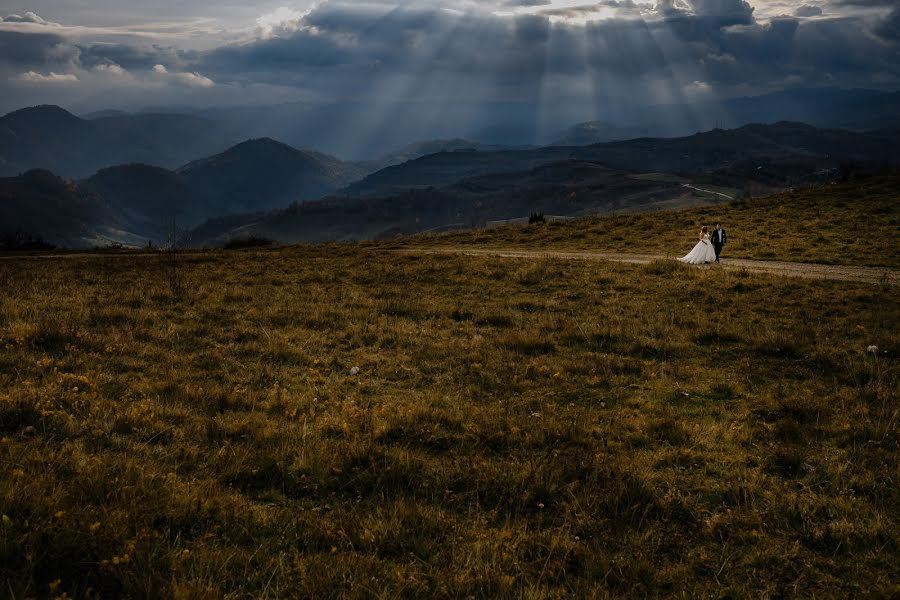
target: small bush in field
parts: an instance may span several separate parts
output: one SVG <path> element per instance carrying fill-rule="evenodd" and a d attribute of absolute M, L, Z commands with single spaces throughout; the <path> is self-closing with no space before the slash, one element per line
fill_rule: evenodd
<path fill-rule="evenodd" d="M 224 244 L 223 249 L 228 250 L 273 246 L 276 241 L 260 236 L 249 236 L 251 237 L 235 238 L 229 240 Z"/>
<path fill-rule="evenodd" d="M 670 260 L 656 260 L 643 267 L 644 272 L 651 275 L 663 277 L 668 276 L 672 276 L 685 271 L 687 267 L 678 261 Z"/>

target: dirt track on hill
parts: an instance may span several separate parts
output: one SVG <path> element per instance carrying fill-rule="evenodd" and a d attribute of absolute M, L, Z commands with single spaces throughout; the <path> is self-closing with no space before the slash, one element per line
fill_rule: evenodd
<path fill-rule="evenodd" d="M 886 283 L 890 285 L 900 285 L 900 271 L 883 267 L 866 267 L 739 259 L 732 259 L 723 257 L 718 265 L 699 265 L 692 268 L 738 270 L 775 274 L 792 277 L 871 283 Z M 582 260 L 605 261 L 638 264 L 648 264 L 656 261 L 673 260 L 675 258 L 660 255 L 572 251 L 497 249 L 475 248 L 409 248 L 398 251 L 408 254 L 444 254 L 528 259 L 543 258 L 556 258 L 568 260 Z"/>
<path fill-rule="evenodd" d="M 900 285 L 900 270 L 883 267 L 869 267 L 739 259 L 723 258 L 719 265 L 698 265 L 691 268 L 738 270 L 812 279 L 829 280 L 895 285 Z M 580 251 L 528 250 L 493 248 L 413 247 L 393 250 L 405 254 L 435 254 L 481 256 L 491 256 L 501 258 L 533 259 L 538 258 L 557 258 L 567 260 L 580 260 L 603 261 L 636 264 L 647 264 L 657 261 L 675 260 L 675 258 L 661 255 Z M 165 253 L 135 253 L 107 254 L 75 252 L 60 254 L 11 255 L 0 256 L 0 260 L 31 259 L 65 259 L 93 257 L 119 258 L 164 257 Z M 177 254 L 181 257 L 209 255 L 209 252 L 188 252 Z"/>

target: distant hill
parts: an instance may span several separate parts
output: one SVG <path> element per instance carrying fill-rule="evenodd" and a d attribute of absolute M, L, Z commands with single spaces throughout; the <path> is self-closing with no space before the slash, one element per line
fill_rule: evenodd
<path fill-rule="evenodd" d="M 770 125 L 749 125 L 733 130 L 715 130 L 679 138 L 643 138 L 585 146 L 563 146 L 524 150 L 508 150 L 496 152 L 443 152 L 426 156 L 381 170 L 348 187 L 343 193 L 350 196 L 388 196 L 405 190 L 444 186 L 464 178 L 483 174 L 516 172 L 543 164 L 572 159 L 599 163 L 614 169 L 637 172 L 665 172 L 702 173 L 721 170 L 732 171 L 741 177 L 762 180 L 769 186 L 787 185 L 824 170 L 837 169 L 842 161 L 875 161 L 900 162 L 900 140 L 883 132 L 861 133 L 843 130 L 821 129 L 800 123 L 783 122 Z"/>
<path fill-rule="evenodd" d="M 465 141 L 434 142 L 442 151 L 406 161 L 365 176 L 366 167 L 316 152 L 300 150 L 267 138 L 246 141 L 205 159 L 192 161 L 175 170 L 135 163 L 106 168 L 77 183 L 48 184 L 50 174 L 7 180 L 9 203 L 4 226 L 17 228 L 21 225 L 61 246 L 68 240 L 102 239 L 134 244 L 165 241 L 175 224 L 180 228 L 197 228 L 188 238 L 199 245 L 251 231 L 284 241 L 365 238 L 459 226 L 480 226 L 490 221 L 524 217 L 531 211 L 562 215 L 646 209 L 763 194 L 793 186 L 833 180 L 846 170 L 878 170 L 880 165 L 900 165 L 900 140 L 891 128 L 865 133 L 812 127 L 801 123 L 783 122 L 770 125 L 749 125 L 733 130 L 718 129 L 680 138 L 643 138 L 584 146 L 489 151 L 469 148 Z M 35 117 L 43 125 L 52 118 L 61 137 L 76 135 L 88 123 L 61 110 L 46 109 L 42 115 L 31 112 L 16 116 L 17 125 L 26 128 Z M 69 231 L 58 207 L 70 201 L 78 208 Z M 45 149 L 60 156 L 72 150 L 49 139 Z M 140 121 L 128 119 L 121 124 L 124 131 Z M 46 214 L 47 228 L 40 228 L 40 214 Z M 98 121 L 117 121 L 120 117 L 103 117 Z M 430 149 L 426 143 L 409 152 Z M 694 186 L 693 192 L 681 187 L 686 182 Z"/>
<path fill-rule="evenodd" d="M 341 192 L 348 196 L 385 196 L 411 189 L 448 185 L 461 179 L 480 175 L 506 173 L 526 170 L 540 165 L 570 159 L 574 154 L 574 149 L 549 147 L 529 150 L 506 150 L 491 152 L 464 151 L 438 152 L 383 169 L 367 176 Z"/>
<path fill-rule="evenodd" d="M 119 220 L 117 215 L 107 207 L 101 198 L 45 170 L 33 170 L 12 178 L 0 178 L 0 237 L 20 231 L 38 235 L 51 244 L 69 247 L 82 247 L 102 243 L 95 224 L 104 222 L 113 227 Z"/>
<path fill-rule="evenodd" d="M 116 242 L 144 246 L 150 239 L 156 244 L 165 243 L 172 234 L 173 226 L 182 229 L 196 226 L 208 219 L 234 213 L 265 211 L 320 197 L 341 188 L 361 175 L 358 167 L 323 154 L 298 150 L 272 140 L 264 139 L 245 142 L 207 159 L 189 163 L 176 171 L 142 164 L 131 164 L 105 168 L 85 180 L 67 181 L 47 171 L 32 171 L 23 176 L 3 180 L 3 229 L 23 230 L 40 235 L 55 245 L 77 247 Z"/>
<path fill-rule="evenodd" d="M 620 169 L 686 172 L 697 172 L 728 168 L 747 160 L 764 159 L 772 161 L 802 158 L 809 160 L 809 170 L 835 167 L 842 161 L 877 161 L 900 162 L 900 140 L 877 135 L 834 129 L 821 129 L 801 123 L 781 122 L 770 125 L 754 124 L 731 130 L 718 129 L 680 138 L 646 138 L 595 145 L 577 150 L 575 154 L 580 158 L 597 161 Z"/>
<path fill-rule="evenodd" d="M 137 162 L 173 168 L 197 157 L 220 151 L 234 142 L 233 134 L 209 120 L 196 116 L 172 114 L 152 114 L 101 116 L 89 120 L 77 117 L 57 106 L 39 106 L 23 109 L 0 117 L 0 176 L 11 176 L 34 168 L 46 169 L 66 177 L 83 177 L 109 165 Z"/>
<path fill-rule="evenodd" d="M 900 140 L 886 132 L 863 133 L 815 128 L 805 124 L 784 122 L 770 125 L 750 125 L 734 130 L 715 130 L 681 138 L 645 138 L 580 147 L 554 147 L 517 151 L 482 152 L 472 151 L 439 152 L 384 169 L 345 188 L 330 199 L 290 207 L 286 210 L 205 225 L 188 235 L 191 244 L 219 243 L 236 235 L 257 235 L 287 242 L 369 238 L 451 227 L 482 226 L 489 221 L 523 217 L 534 211 L 567 216 L 596 212 L 644 210 L 764 194 L 797 185 L 835 180 L 847 165 L 900 164 Z"/>
<path fill-rule="evenodd" d="M 583 146 L 606 142 L 636 138 L 648 134 L 647 130 L 636 127 L 622 127 L 601 121 L 592 121 L 574 125 L 558 136 L 550 145 L 555 146 Z"/>
<path fill-rule="evenodd" d="M 704 115 L 707 121 L 715 119 L 725 127 L 738 127 L 748 123 L 771 123 L 781 121 L 800 121 L 824 128 L 846 128 L 863 130 L 877 128 L 888 122 L 896 123 L 900 115 L 900 92 L 887 92 L 863 89 L 817 88 L 801 88 L 774 92 L 760 96 L 729 99 L 721 103 L 702 104 L 696 107 L 697 112 Z"/>
<path fill-rule="evenodd" d="M 107 109 L 105 110 L 101 110 L 81 115 L 81 118 L 88 120 L 93 120 L 101 118 L 116 117 L 126 117 L 132 114 L 125 111 L 111 109 Z"/>
<path fill-rule="evenodd" d="M 443 152 L 472 151 L 490 152 L 514 149 L 505 146 L 485 144 L 476 141 L 459 138 L 441 139 L 421 141 L 410 144 L 389 153 L 377 160 L 385 167 L 402 163 L 432 154 Z"/>
<path fill-rule="evenodd" d="M 546 141 L 552 145 L 569 146 L 588 145 L 641 137 L 677 137 L 715 128 L 732 129 L 753 123 L 771 124 L 785 121 L 802 122 L 823 128 L 840 128 L 862 131 L 900 125 L 900 93 L 861 89 L 819 88 L 796 88 L 755 96 L 748 96 L 726 99 L 700 100 L 682 104 L 660 104 L 647 107 L 635 102 L 632 109 L 635 114 L 618 121 L 590 121 L 576 124 Z"/>
<path fill-rule="evenodd" d="M 859 131 L 900 127 L 900 92 L 884 92 L 864 89 L 800 88 L 759 96 L 650 106 L 640 101 L 610 100 L 623 114 L 574 125 L 557 134 L 537 139 L 533 113 L 514 104 L 492 107 L 503 116 L 489 122 L 475 121 L 465 105 L 450 107 L 439 119 L 415 120 L 411 115 L 419 114 L 415 106 L 394 105 L 382 119 L 374 119 L 365 100 L 337 104 L 287 103 L 268 106 L 219 107 L 199 110 L 191 107 L 160 107 L 132 113 L 115 110 L 98 110 L 79 118 L 56 106 L 40 106 L 23 109 L 0 117 L 0 176 L 16 175 L 30 169 L 44 168 L 69 178 L 86 177 L 104 167 L 121 164 L 142 163 L 173 169 L 201 156 L 209 156 L 246 139 L 270 137 L 296 147 L 313 148 L 361 161 L 360 166 L 369 173 L 437 152 L 470 149 L 493 151 L 544 144 L 569 147 L 646 137 L 683 136 L 715 127 L 734 128 L 750 123 L 800 121 L 824 128 L 840 127 Z M 409 143 L 422 138 L 437 138 L 432 141 Z M 551 127 L 563 130 L 566 124 L 556 124 Z"/>
<path fill-rule="evenodd" d="M 244 142 L 212 157 L 192 162 L 177 170 L 179 177 L 191 190 L 205 198 L 207 203 L 219 213 L 253 210 L 267 210 L 294 202 L 316 199 L 333 192 L 362 177 L 365 173 L 360 167 L 321 153 L 296 149 L 271 139 L 265 138 Z"/>
<path fill-rule="evenodd" d="M 678 177 L 643 177 L 583 161 L 563 161 L 541 165 L 522 171 L 473 176 L 440 188 L 413 189 L 385 197 L 336 197 L 295 205 L 269 214 L 213 220 L 189 233 L 183 241 L 193 246 L 220 245 L 230 239 L 254 236 L 264 237 L 286 243 L 335 240 L 376 239 L 394 235 L 452 228 L 467 228 L 484 226 L 490 222 L 527 216 L 533 212 L 566 216 L 625 210 L 646 210 L 671 205 L 689 194 Z"/>

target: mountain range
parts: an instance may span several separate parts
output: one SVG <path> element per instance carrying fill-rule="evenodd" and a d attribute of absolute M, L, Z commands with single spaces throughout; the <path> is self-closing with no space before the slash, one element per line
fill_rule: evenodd
<path fill-rule="evenodd" d="M 711 202 L 769 192 L 798 184 L 837 179 L 841 169 L 853 163 L 900 165 L 900 139 L 887 132 L 862 133 L 816 128 L 805 124 L 784 122 L 771 125 L 750 125 L 733 130 L 719 129 L 681 138 L 646 138 L 580 147 L 552 147 L 514 151 L 477 152 L 468 150 L 435 153 L 378 171 L 353 184 L 332 197 L 271 212 L 213 220 L 186 235 L 185 244 L 215 246 L 239 237 L 264 237 L 287 243 L 333 239 L 361 239 L 459 227 L 479 227 L 494 221 L 524 217 L 533 212 L 569 216 L 600 212 L 647 210 Z"/>
<path fill-rule="evenodd" d="M 0 117 L 0 176 L 12 176 L 34 168 L 47 169 L 67 178 L 81 178 L 110 165 L 139 162 L 173 169 L 195 158 L 219 152 L 238 140 L 215 126 L 212 121 L 192 115 L 166 114 L 146 114 L 111 116 L 90 120 L 80 118 L 56 106 L 40 106 L 20 110 Z"/>
<path fill-rule="evenodd" d="M 297 148 L 310 148 L 361 162 L 360 167 L 369 172 L 441 150 L 477 149 L 482 151 L 545 145 L 578 146 L 647 137 L 683 136 L 717 127 L 736 128 L 748 123 L 800 121 L 822 128 L 842 128 L 856 130 L 900 128 L 900 92 L 800 88 L 760 96 L 717 100 L 702 100 L 689 104 L 643 106 L 638 100 L 608 99 L 615 106 L 634 106 L 628 116 L 614 122 L 596 120 L 580 123 L 543 138 L 534 131 L 534 114 L 521 114 L 515 106 L 508 107 L 508 123 L 475 124 L 466 131 L 453 131 L 447 119 L 437 119 L 429 126 L 404 121 L 402 105 L 382 114 L 361 103 L 346 105 L 322 105 L 303 103 L 206 109 L 160 107 L 135 113 L 113 110 L 96 111 L 80 118 L 55 105 L 21 109 L 0 118 L 0 176 L 12 176 L 34 168 L 47 169 L 66 178 L 84 178 L 107 166 L 140 162 L 173 170 L 200 156 L 212 156 L 246 139 L 273 138 Z"/>
<path fill-rule="evenodd" d="M 264 238 L 286 243 L 387 238 L 396 235 L 461 228 L 483 227 L 493 222 L 523 217 L 536 213 L 571 216 L 624 210 L 637 211 L 677 205 L 690 193 L 682 186 L 687 180 L 674 176 L 648 177 L 609 168 L 590 162 L 568 160 L 540 164 L 526 170 L 473 176 L 439 188 L 411 188 L 386 197 L 358 196 L 335 196 L 312 202 L 293 204 L 285 209 L 263 214 L 234 215 L 210 221 L 187 234 L 182 241 L 187 246 L 217 246 L 240 238 Z"/>
<path fill-rule="evenodd" d="M 461 226 L 481 226 L 493 221 L 526 217 L 531 211 L 559 215 L 656 208 L 757 194 L 809 182 L 831 180 L 850 163 L 900 165 L 900 138 L 896 127 L 864 132 L 818 127 L 796 122 L 747 125 L 733 129 L 717 129 L 675 138 L 645 137 L 585 145 L 558 145 L 519 149 L 456 138 L 418 142 L 366 162 L 347 162 L 317 151 L 301 150 L 270 138 L 250 139 L 198 160 L 186 160 L 175 167 L 138 161 L 104 167 L 88 176 L 73 178 L 67 174 L 119 156 L 166 155 L 169 162 L 216 141 L 189 138 L 205 117 L 177 115 L 123 115 L 106 113 L 82 120 L 57 107 L 38 107 L 4 116 L 0 139 L 5 171 L 20 173 L 18 165 L 61 165 L 61 171 L 43 168 L 0 179 L 0 233 L 18 230 L 40 235 L 56 245 L 79 247 L 117 243 L 137 245 L 165 243 L 180 231 L 191 230 L 182 240 L 197 245 L 216 244 L 237 236 L 260 235 L 283 241 L 366 238 Z M 91 146 L 116 139 L 119 146 L 91 154 Z M 151 135 L 139 133 L 154 123 L 164 129 Z M 573 130 L 576 134 L 594 131 L 591 127 Z"/>
<path fill-rule="evenodd" d="M 589 161 L 615 169 L 640 173 L 655 172 L 698 173 L 734 169 L 747 178 L 762 177 L 774 184 L 780 175 L 783 184 L 790 184 L 790 177 L 837 168 L 842 161 L 875 161 L 900 162 L 900 139 L 890 131 L 862 133 L 843 130 L 821 129 L 800 123 L 782 122 L 770 125 L 749 125 L 733 130 L 717 129 L 680 138 L 642 138 L 577 147 L 555 146 L 534 149 L 487 152 L 459 151 L 432 154 L 378 171 L 349 186 L 343 193 L 352 196 L 388 196 L 403 190 L 447 185 L 464 178 L 491 173 L 507 173 L 525 170 L 541 164 L 569 160 Z"/>
<path fill-rule="evenodd" d="M 67 181 L 44 170 L 33 170 L 12 178 L 0 178 L 0 199 L 4 226 L 38 233 L 49 242 L 59 245 L 76 247 L 122 243 L 133 245 L 162 244 L 172 237 L 175 231 L 194 227 L 211 218 L 227 214 L 272 210 L 289 204 L 317 198 L 340 189 L 364 174 L 357 166 L 320 153 L 298 150 L 270 139 L 258 139 L 241 143 L 217 155 L 190 163 L 175 170 L 136 163 L 105 168 L 83 180 Z"/>

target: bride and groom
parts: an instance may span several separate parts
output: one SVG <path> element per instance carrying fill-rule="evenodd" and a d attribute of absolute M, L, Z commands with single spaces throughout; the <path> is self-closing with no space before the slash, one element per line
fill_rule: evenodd
<path fill-rule="evenodd" d="M 680 261 L 689 264 L 707 264 L 712 262 L 719 263 L 719 257 L 723 248 L 727 242 L 727 234 L 720 224 L 716 224 L 716 228 L 710 236 L 708 226 L 703 226 L 701 230 L 700 240 L 691 251 L 685 256 L 678 259 Z"/>

